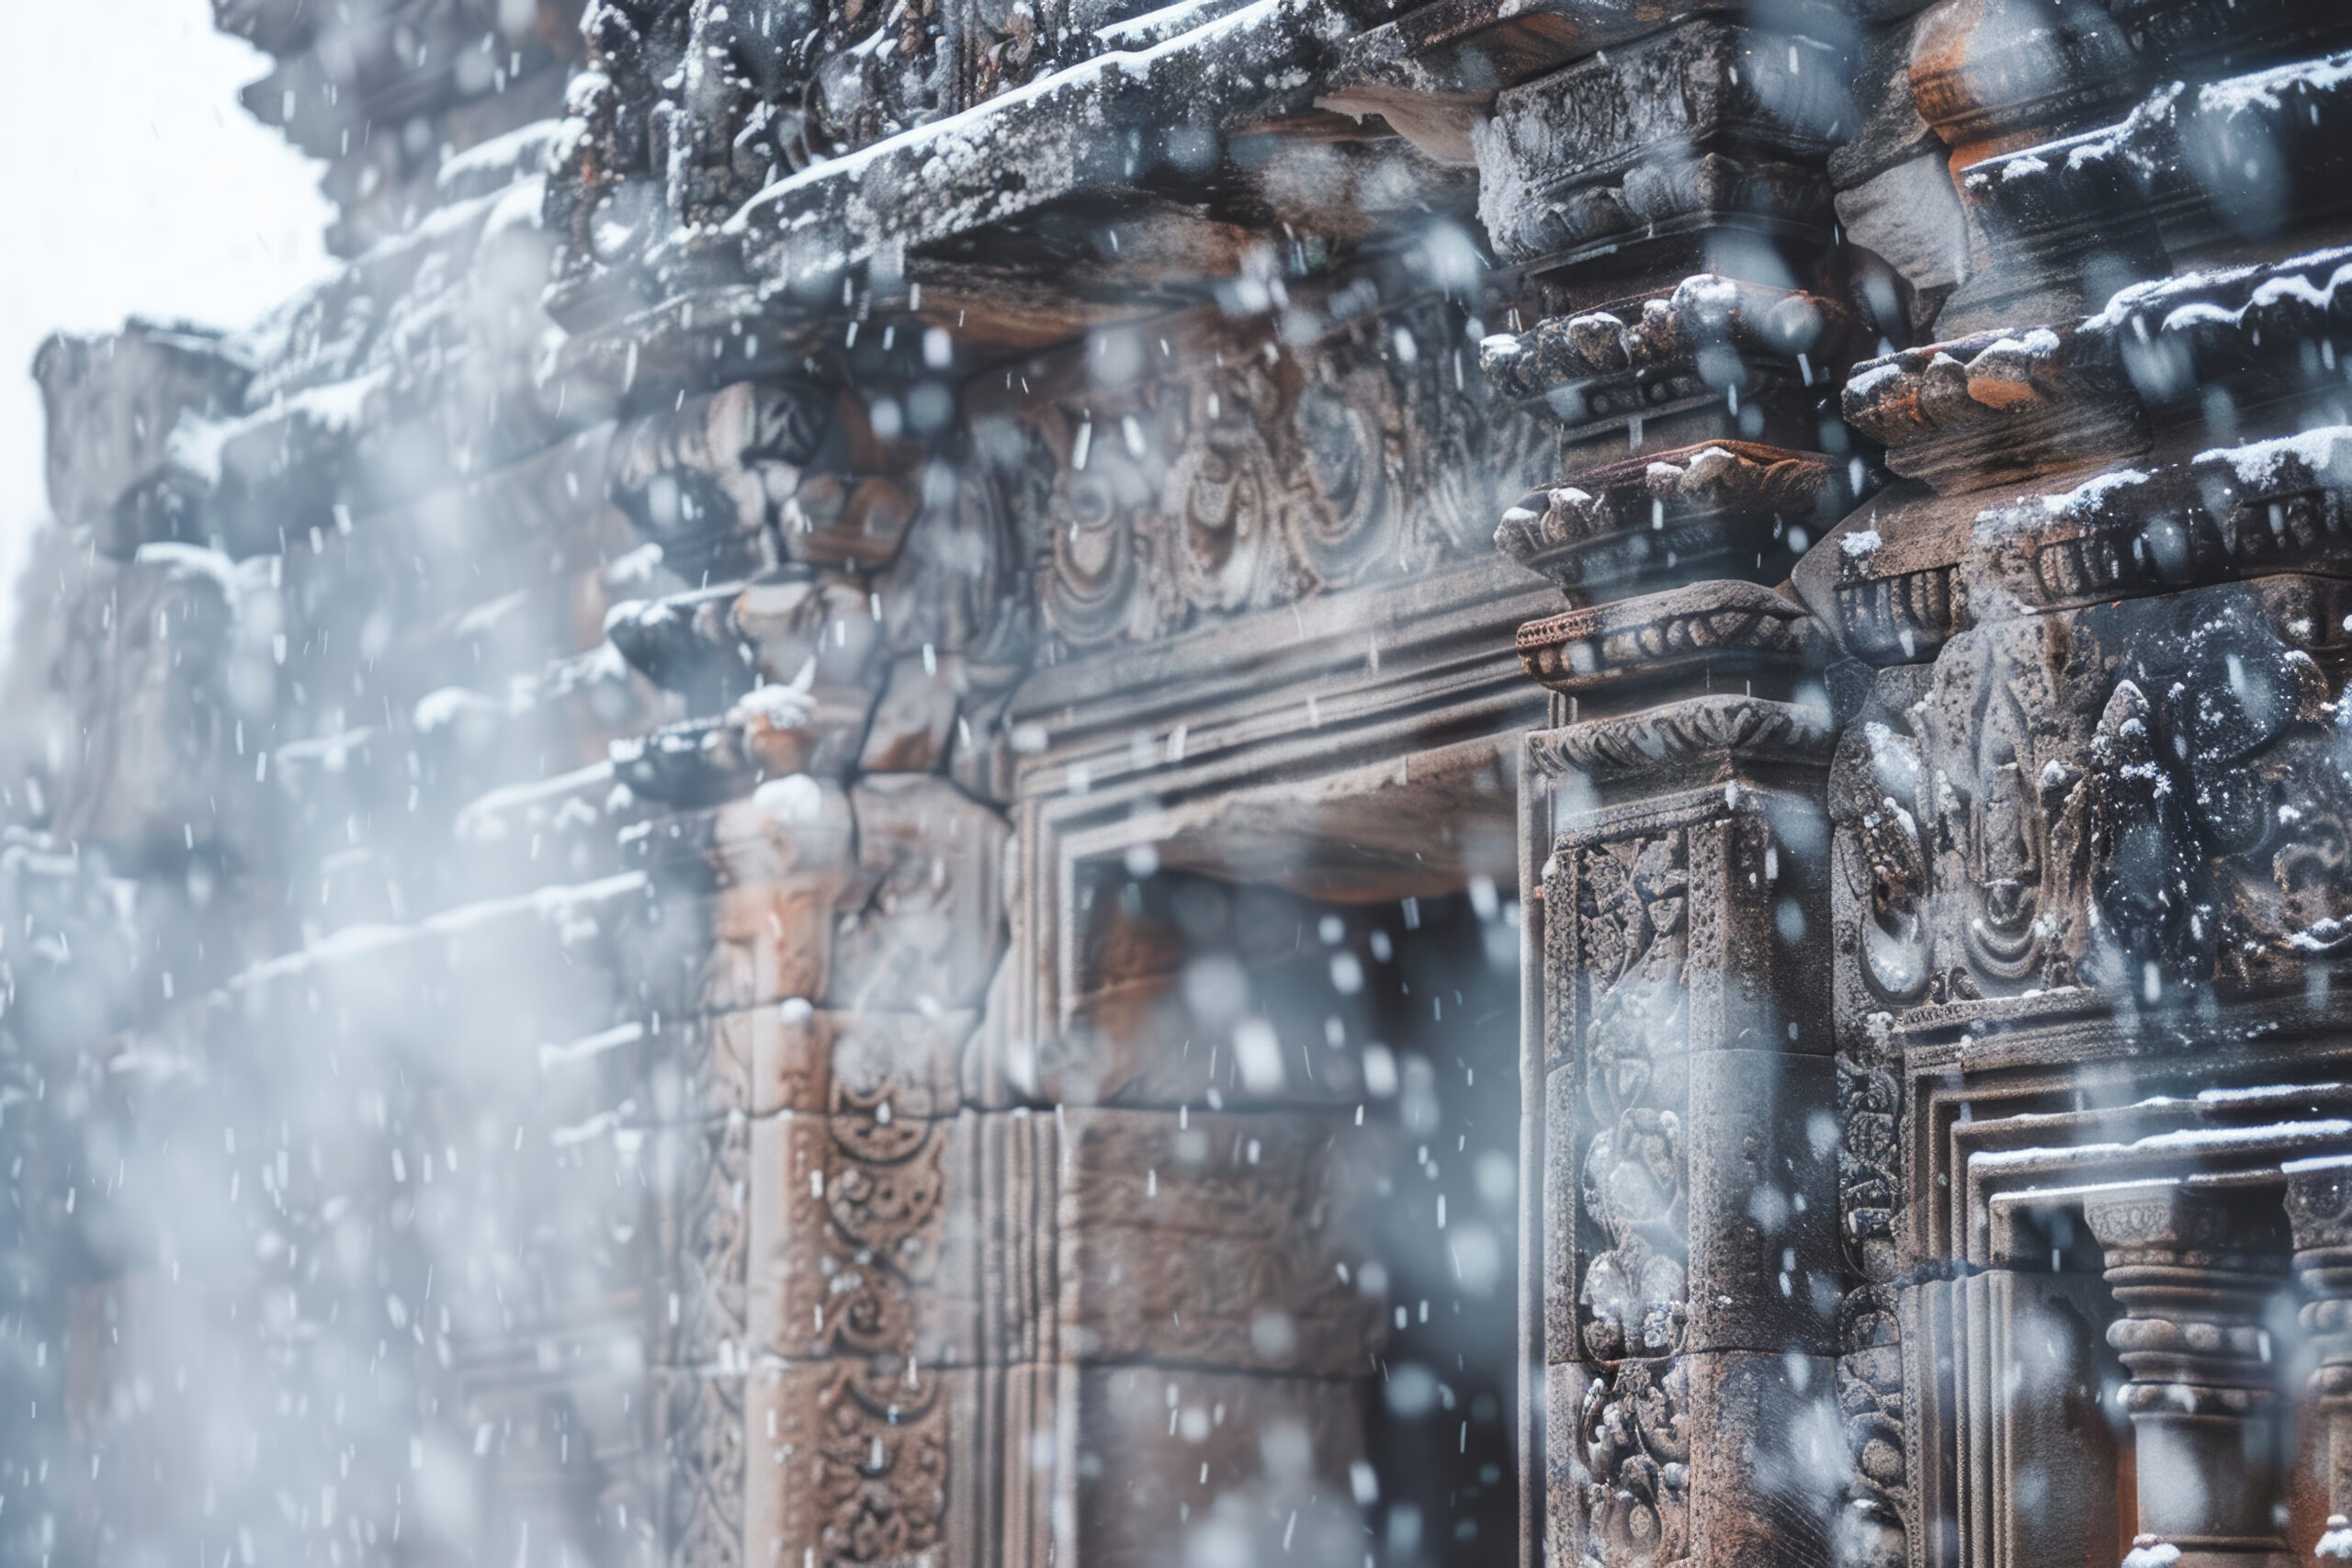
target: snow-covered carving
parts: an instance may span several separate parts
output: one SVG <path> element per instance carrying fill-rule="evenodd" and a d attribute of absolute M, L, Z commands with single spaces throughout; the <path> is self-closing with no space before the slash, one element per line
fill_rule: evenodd
<path fill-rule="evenodd" d="M 2122 1007 L 2149 1004 L 2180 987 L 2277 983 L 2344 943 L 2352 906 L 2342 846 L 2352 812 L 2334 695 L 2341 679 L 2331 587 L 2286 580 L 1977 630 L 1948 645 L 1922 697 L 1863 725 L 1841 840 L 1854 930 L 1853 963 L 1878 1007 L 1894 1010 L 2088 984 Z"/>

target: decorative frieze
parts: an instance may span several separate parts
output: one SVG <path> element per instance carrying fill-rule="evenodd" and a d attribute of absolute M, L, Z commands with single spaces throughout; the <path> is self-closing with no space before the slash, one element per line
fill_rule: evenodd
<path fill-rule="evenodd" d="M 1515 260 L 1575 256 L 1638 236 L 1688 233 L 1708 224 L 1749 222 L 1771 233 L 1826 230 L 1827 194 L 1817 163 L 1856 118 L 1843 51 L 1800 32 L 1768 32 L 1702 19 L 1606 52 L 1497 95 L 1490 118 L 1473 133 L 1481 177 L 1480 216 L 1492 239 Z"/>

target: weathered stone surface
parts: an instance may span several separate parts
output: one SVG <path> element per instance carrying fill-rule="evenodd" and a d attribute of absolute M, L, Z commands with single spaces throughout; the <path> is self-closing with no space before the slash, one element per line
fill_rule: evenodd
<path fill-rule="evenodd" d="M 1964 151 L 2007 132 L 2078 122 L 2131 94 L 2139 68 L 2122 30 L 2104 8 L 2042 5 L 2040 0 L 1942 0 L 1921 15 L 1911 35 L 1910 82 L 1917 110 L 1948 145 Z"/>
<path fill-rule="evenodd" d="M 2331 745 L 2322 706 L 2337 680 L 2333 581 L 2289 577 L 1988 626 L 1956 637 L 1938 658 L 1934 687 L 1869 740 L 1849 739 L 1845 769 L 1869 768 L 1901 809 L 1873 807 L 1872 908 L 1860 954 L 1879 986 L 1912 1001 L 1948 996 L 1952 1004 L 2077 986 L 2099 987 L 2123 1006 L 2188 988 L 2295 974 L 2331 940 L 2335 892 L 2332 878 L 2297 875 L 2306 832 L 2330 833 L 2333 769 L 2312 769 L 2290 809 L 2239 816 L 2257 777 L 2299 774 L 2298 753 Z M 1978 724 L 1957 728 L 1951 718 L 1997 691 L 2004 696 Z M 2069 645 L 2064 663 L 2047 663 L 2052 637 Z M 2118 791 L 2143 791 L 2144 806 L 2125 805 Z M 1926 777 L 1940 781 L 1932 795 L 1917 794 Z"/>
<path fill-rule="evenodd" d="M 1077 1549 L 1100 1560 L 1150 1564 L 1182 1562 L 1185 1552 L 1240 1549 L 1280 1555 L 1282 1537 L 1290 1535 L 1294 1551 L 1359 1551 L 1364 1528 L 1351 1503 L 1351 1467 L 1363 1461 L 1363 1412 L 1371 1393 L 1364 1382 L 1246 1376 L 1209 1371 L 1126 1368 L 1083 1373 L 1076 1389 L 1081 1420 L 1105 1434 L 1107 1452 L 1094 1475 L 1081 1475 L 1077 1491 Z"/>
<path fill-rule="evenodd" d="M 2152 223 L 2191 242 L 2217 231 L 2254 241 L 2278 234 L 2295 212 L 2316 218 L 2338 209 L 2340 148 L 2326 129 L 2344 114 L 2345 85 L 2330 56 L 2203 84 L 2192 93 L 2181 83 L 2155 87 L 2127 118 L 2104 127 L 1987 160 L 1964 171 L 1962 186 L 1992 224 L 2020 245 L 2040 250 L 2075 250 L 2116 241 L 2102 226 L 2145 229 Z"/>
<path fill-rule="evenodd" d="M 1360 1179 L 1377 1156 L 1374 1137 L 1335 1116 L 1297 1113 L 1266 1115 L 1072 1109 L 1062 1116 L 1064 1161 L 1057 1214 L 1065 1345 L 1088 1360 L 1148 1359 L 1258 1371 L 1291 1369 L 1326 1378 L 1367 1375 L 1384 1344 L 1387 1303 L 1340 1279 L 1336 1266 L 1363 1252 Z"/>
<path fill-rule="evenodd" d="M 1945 295 L 1972 273 L 1970 230 L 1942 149 L 1939 146 L 1884 169 L 1838 194 L 1834 207 L 1840 222 L 1855 243 L 1883 258 L 1916 292 L 1912 312 L 1916 324 L 1928 326 Z"/>
<path fill-rule="evenodd" d="M 1190 1568 L 1246 1559 L 1483 1564 L 1515 1524 L 1524 1568 L 2086 1562 L 2300 1561 L 2352 1496 L 2341 1165 L 2352 1142 L 2342 1022 L 2346 408 L 2341 17 L 2284 0 L 1335 4 L 816 6 L 221 0 L 219 16 L 276 57 L 251 102 L 329 164 L 346 265 L 263 328 L 224 338 L 150 327 L 46 351 L 54 510 L 0 746 L 0 1135 L 13 1175 L 1 1382 L 0 1556 L 129 1562 L 244 1524 L 256 1562 L 348 1552 L 724 1568 Z M 243 1416 L 250 1472 L 173 1469 Z M 204 1193 L 200 1225 L 150 1195 Z"/>
<path fill-rule="evenodd" d="M 1925 18 L 1910 18 L 1863 33 L 1855 56 L 1853 91 L 1858 120 L 1853 134 L 1828 152 L 1826 172 L 1841 194 L 1871 182 L 1896 166 L 1942 152 L 1936 131 L 1923 117 L 1914 92 L 1911 68 L 1916 39 L 1939 12 L 1931 10 Z"/>
<path fill-rule="evenodd" d="M 1574 483 L 1534 492 L 1504 515 L 1497 532 L 1497 546 L 1519 563 L 1569 589 L 1624 591 L 1635 585 L 1724 563 L 1744 570 L 1743 557 L 1796 558 L 1792 525 L 1816 536 L 1849 510 L 1856 497 L 1849 467 L 1824 456 L 1725 441 L 1585 470 Z"/>
<path fill-rule="evenodd" d="M 2075 467 L 2089 461 L 2133 455 L 2148 444 L 2146 425 L 2102 341 L 2088 342 L 2044 328 L 2018 334 L 1989 331 L 1955 342 L 1928 345 L 1856 367 L 1842 397 L 1848 421 L 1889 447 L 1888 465 L 1897 474 L 1924 479 L 1940 489 L 1974 489 L 2002 479 Z"/>
<path fill-rule="evenodd" d="M 843 922 L 837 940 L 838 964 L 828 994 L 838 1005 L 870 1009 L 891 998 L 922 1008 L 950 1009 L 976 1005 L 993 974 L 1001 951 L 1002 863 L 1007 830 L 1001 816 L 964 796 L 943 779 L 876 774 L 859 785 L 851 800 L 857 820 L 859 863 L 874 888 L 870 899 Z"/>
<path fill-rule="evenodd" d="M 1760 35 L 1716 22 L 1698 21 L 1497 95 L 1492 118 L 1473 133 L 1481 174 L 1480 216 L 1496 242 L 1517 260 L 1567 253 L 1653 230 L 1733 220 L 1803 228 L 1821 222 L 1827 196 L 1815 169 L 1836 138 L 1832 127 L 1856 123 L 1843 51 L 1796 35 Z"/>
<path fill-rule="evenodd" d="M 764 1563 L 922 1561 L 946 1549 L 969 1524 L 976 1500 L 953 1458 L 977 1450 L 987 1374 L 974 1370 L 921 1368 L 913 1376 L 878 1375 L 859 1361 L 764 1362 L 740 1378 L 743 1439 L 725 1459 L 737 1501 L 714 1507 L 710 1529 L 732 1538 L 689 1543 L 697 1560 Z"/>
<path fill-rule="evenodd" d="M 216 333 L 134 322 L 121 333 L 103 340 L 57 336 L 45 344 L 33 369 L 44 395 L 48 425 L 47 479 L 51 505 L 61 521 L 91 530 L 111 557 L 125 557 L 150 537 L 208 543 L 175 517 L 145 514 L 168 503 L 161 494 L 149 501 L 146 491 L 168 462 L 182 418 L 216 419 L 240 405 L 251 372 Z"/>

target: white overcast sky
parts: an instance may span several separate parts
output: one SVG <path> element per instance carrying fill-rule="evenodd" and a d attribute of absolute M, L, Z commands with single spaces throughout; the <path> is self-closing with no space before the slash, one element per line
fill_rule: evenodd
<path fill-rule="evenodd" d="M 235 93 L 270 69 L 266 57 L 211 29 L 209 0 L 0 0 L 10 39 L 0 55 L 0 624 L 13 617 L 15 580 L 27 537 L 46 511 L 40 404 L 28 370 L 37 346 L 51 330 L 107 331 L 131 313 L 236 326 L 250 321 L 330 266 L 320 236 L 332 210 L 315 189 L 321 169 L 244 113 Z"/>

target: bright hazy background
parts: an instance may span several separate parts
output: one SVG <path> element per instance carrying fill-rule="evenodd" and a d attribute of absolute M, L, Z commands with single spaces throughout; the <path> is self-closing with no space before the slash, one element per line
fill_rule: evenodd
<path fill-rule="evenodd" d="M 266 56 L 212 30 L 209 0 L 4 0 L 11 47 L 0 52 L 0 632 L 15 618 L 15 582 L 31 531 L 46 513 L 40 404 L 29 368 L 40 342 L 51 330 L 107 331 L 131 313 L 232 326 L 248 321 L 328 267 L 320 235 L 331 211 L 315 188 L 320 168 L 244 113 L 235 94 L 270 68 Z"/>

